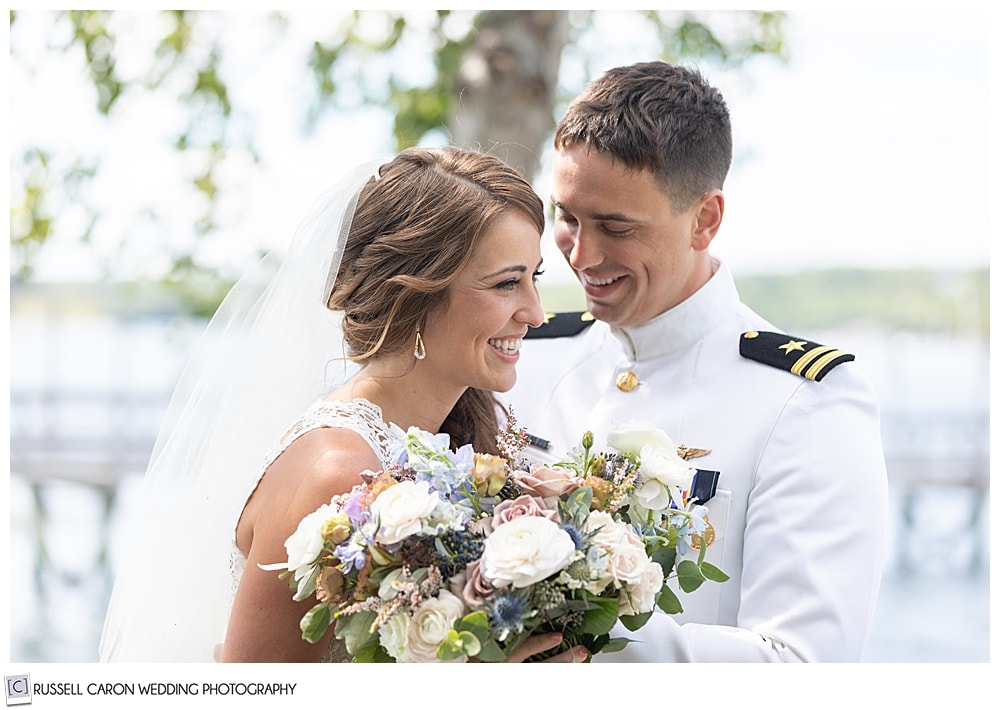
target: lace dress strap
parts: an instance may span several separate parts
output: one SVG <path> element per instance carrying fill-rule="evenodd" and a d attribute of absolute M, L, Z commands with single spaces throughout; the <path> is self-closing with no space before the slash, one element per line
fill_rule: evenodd
<path fill-rule="evenodd" d="M 383 419 L 380 407 L 365 399 L 341 400 L 324 400 L 318 401 L 307 410 L 282 437 L 267 455 L 260 471 L 260 476 L 289 445 L 302 435 L 315 429 L 324 427 L 349 429 L 362 436 L 377 456 L 383 468 L 387 468 L 392 462 L 391 448 L 395 438 L 390 427 Z"/>

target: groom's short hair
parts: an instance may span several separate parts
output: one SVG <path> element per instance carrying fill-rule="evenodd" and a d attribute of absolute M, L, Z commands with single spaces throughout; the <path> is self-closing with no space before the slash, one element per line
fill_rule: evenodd
<path fill-rule="evenodd" d="M 709 190 L 722 188 L 732 160 L 732 138 L 729 112 L 721 92 L 709 84 L 697 70 L 660 62 L 646 62 L 610 69 L 589 85 L 570 105 L 557 126 L 554 142 L 557 149 L 576 144 L 585 144 L 636 170 L 651 170 L 670 199 L 674 209 L 680 212 Z"/>

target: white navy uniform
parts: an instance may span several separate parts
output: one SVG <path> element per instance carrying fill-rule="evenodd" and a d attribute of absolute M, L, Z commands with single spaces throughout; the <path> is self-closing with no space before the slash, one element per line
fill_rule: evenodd
<path fill-rule="evenodd" d="M 711 452 L 690 462 L 695 468 L 719 471 L 717 491 L 707 504 L 715 538 L 705 558 L 731 576 L 727 583 L 706 582 L 691 595 L 675 590 L 685 610 L 676 616 L 658 613 L 637 633 L 617 626 L 615 635 L 638 640 L 619 652 L 597 654 L 596 662 L 633 661 L 859 661 L 870 629 L 886 550 L 887 524 L 887 484 L 876 396 L 851 355 L 772 331 L 776 329 L 740 302 L 730 270 L 716 260 L 714 277 L 688 300 L 639 327 L 617 328 L 597 321 L 574 336 L 529 338 L 522 347 L 517 386 L 506 396 L 521 427 L 549 443 L 547 454 L 563 457 L 589 429 L 600 447 L 613 423 L 642 419 L 660 427 L 678 444 Z"/>

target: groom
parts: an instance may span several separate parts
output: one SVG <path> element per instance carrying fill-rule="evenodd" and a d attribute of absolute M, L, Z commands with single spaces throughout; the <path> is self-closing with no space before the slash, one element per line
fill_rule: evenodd
<path fill-rule="evenodd" d="M 779 330 L 740 302 L 730 270 L 708 251 L 722 223 L 725 202 L 722 190 L 732 156 L 730 116 L 722 95 L 693 70 L 654 61 L 610 70 L 594 82 L 573 102 L 557 127 L 551 198 L 555 208 L 555 241 L 584 287 L 588 313 L 555 315 L 524 343 L 517 385 L 508 400 L 519 422 L 549 454 L 562 457 L 590 429 L 600 446 L 614 422 L 649 421 L 692 450 L 691 465 L 705 472 L 710 526 L 706 559 L 730 575 L 728 583 L 704 585 L 690 595 L 678 594 L 685 611 L 675 617 L 659 613 L 637 633 L 618 628 L 618 635 L 636 639 L 621 652 L 597 655 L 595 661 L 859 661 L 871 624 L 886 549 L 887 487 L 876 398 L 851 354 Z"/>

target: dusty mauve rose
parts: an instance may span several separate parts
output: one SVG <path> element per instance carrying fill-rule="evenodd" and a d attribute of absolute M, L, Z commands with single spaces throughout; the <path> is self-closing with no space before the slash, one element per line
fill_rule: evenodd
<path fill-rule="evenodd" d="M 468 564 L 463 575 L 463 585 L 458 593 L 467 607 L 474 609 L 480 608 L 494 593 L 494 589 L 491 583 L 484 578 L 480 570 L 480 560 L 475 560 Z"/>
<path fill-rule="evenodd" d="M 486 534 L 490 534 L 500 525 L 518 518 L 528 516 L 542 516 L 554 521 L 557 517 L 556 511 L 547 508 L 543 499 L 536 496 L 522 495 L 515 499 L 505 500 L 496 505 L 492 519 L 484 526 Z"/>
<path fill-rule="evenodd" d="M 528 471 L 516 471 L 514 475 L 516 484 L 527 493 L 547 499 L 554 498 L 573 491 L 577 489 L 583 485 L 583 480 L 567 468 L 551 468 L 538 464 L 533 464 Z"/>

